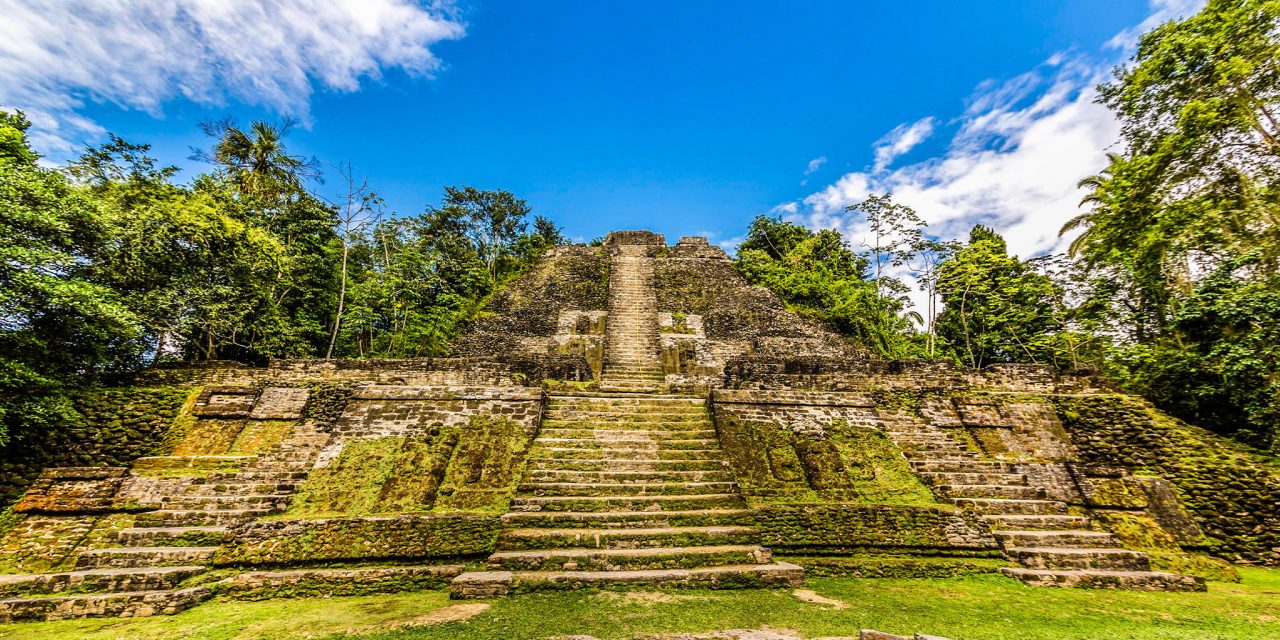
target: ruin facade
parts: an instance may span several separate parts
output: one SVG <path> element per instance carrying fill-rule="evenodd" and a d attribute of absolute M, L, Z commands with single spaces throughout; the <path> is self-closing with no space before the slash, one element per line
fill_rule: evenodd
<path fill-rule="evenodd" d="M 369 594 L 415 589 L 448 589 L 454 598 L 482 598 L 538 590 L 628 585 L 719 588 L 792 586 L 812 575 L 929 577 L 998 572 L 1036 586 L 1203 591 L 1206 576 L 1230 575 L 1230 562 L 1280 563 L 1280 479 L 1274 469 L 1112 387 L 1092 371 L 1061 373 L 1036 365 L 1000 365 L 970 371 L 942 361 L 878 361 L 821 325 L 791 313 L 771 292 L 747 285 L 723 251 L 696 237 L 670 245 L 651 231 L 612 232 L 601 247 L 556 246 L 534 270 L 498 293 L 447 359 L 278 361 L 262 368 L 213 362 L 149 370 L 129 388 L 106 392 L 82 451 L 96 451 L 94 439 L 135 443 L 112 457 L 83 456 L 83 465 L 44 468 L 12 507 L 0 536 L 0 622 L 175 613 L 207 599 Z M 1213 448 L 1212 460 L 1173 453 Z"/>

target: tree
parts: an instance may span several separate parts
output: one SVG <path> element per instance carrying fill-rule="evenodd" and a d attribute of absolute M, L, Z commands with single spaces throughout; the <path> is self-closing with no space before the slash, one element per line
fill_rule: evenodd
<path fill-rule="evenodd" d="M 1069 309 L 1066 304 L 1064 290 L 1048 276 L 1037 272 L 1035 262 L 1024 261 L 1009 255 L 1004 239 L 988 228 L 978 225 L 972 229 L 968 244 L 939 264 L 936 285 L 945 309 L 937 318 L 938 337 L 965 365 L 977 368 L 1000 362 L 1025 362 L 1049 364 L 1064 368 L 1078 364 L 1068 320 Z"/>
<path fill-rule="evenodd" d="M 266 202 L 273 203 L 304 192 L 304 181 L 318 177 L 316 162 L 289 153 L 283 140 L 297 123 L 287 117 L 279 123 L 270 123 L 259 120 L 252 121 L 247 129 L 242 129 L 232 120 L 226 119 L 202 123 L 201 128 L 205 134 L 215 139 L 212 150 L 195 152 L 195 158 L 224 167 L 232 184 L 245 196 Z"/>
<path fill-rule="evenodd" d="M 910 322 L 901 316 L 903 302 L 899 298 L 880 296 L 876 282 L 868 278 L 869 260 L 851 250 L 841 235 L 833 230 L 812 231 L 796 224 L 760 215 L 752 221 L 746 238 L 738 250 L 737 268 L 750 283 L 764 286 L 773 291 L 798 314 L 828 323 L 832 328 L 876 353 L 888 357 L 901 357 L 912 351 Z"/>
<path fill-rule="evenodd" d="M 924 317 L 927 335 L 926 352 L 927 357 L 932 358 L 936 356 L 936 322 L 938 314 L 938 274 L 940 265 L 950 258 L 961 247 L 960 243 L 953 241 L 939 241 L 920 236 L 914 240 L 910 249 L 910 256 L 905 263 L 911 271 L 915 274 L 919 288 L 926 293 L 926 311 Z"/>
<path fill-rule="evenodd" d="M 332 358 L 344 311 L 348 284 L 348 270 L 350 254 L 353 242 L 366 228 L 377 223 L 385 207 L 384 200 L 368 188 L 367 179 L 356 184 L 350 161 L 345 168 L 340 166 L 339 170 L 347 186 L 347 191 L 341 206 L 339 220 L 340 226 L 339 235 L 342 243 L 341 260 L 341 273 L 337 307 L 325 358 Z"/>
<path fill-rule="evenodd" d="M 30 124 L 22 113 L 0 112 L 0 445 L 11 434 L 44 428 L 75 419 L 69 393 L 77 387 L 93 383 L 103 375 L 129 369 L 137 363 L 142 347 L 138 322 L 118 293 L 92 280 L 89 268 L 110 231 L 98 206 L 66 180 L 60 172 L 40 167 L 25 135 Z"/>
<path fill-rule="evenodd" d="M 509 255 L 513 243 L 526 229 L 525 217 L 532 211 L 527 203 L 510 192 L 502 190 L 480 190 L 469 186 L 459 187 L 445 187 L 445 197 L 440 213 L 447 218 L 464 222 L 467 234 L 487 267 L 491 281 L 496 286 L 500 281 L 500 264 L 503 258 Z"/>
<path fill-rule="evenodd" d="M 1272 321 L 1270 299 L 1280 291 L 1274 275 L 1280 268 L 1280 105 L 1280 5 L 1275 0 L 1210 0 L 1201 12 L 1185 20 L 1163 24 L 1141 38 L 1131 64 L 1117 69 L 1113 81 L 1100 86 L 1100 100 L 1113 109 L 1122 123 L 1123 153 L 1113 154 L 1105 171 L 1084 180 L 1088 210 L 1067 224 L 1062 233 L 1079 232 L 1071 252 L 1092 273 L 1091 314 L 1116 340 L 1110 367 L 1119 380 L 1177 415 L 1264 444 L 1280 430 L 1274 411 L 1230 388 L 1249 380 L 1257 389 L 1258 367 L 1271 367 L 1269 376 L 1280 377 L 1276 361 L 1266 357 L 1241 359 L 1240 345 L 1258 345 Z M 1255 372 L 1239 378 L 1225 354 L 1251 364 Z M 1232 314 L 1217 307 L 1229 299 Z M 1213 418 L 1231 415 L 1235 425 Z M 1239 322 L 1240 314 L 1251 315 L 1250 322 Z"/>
<path fill-rule="evenodd" d="M 906 290 L 900 281 L 886 277 L 885 272 L 889 267 L 901 267 L 913 257 L 914 250 L 922 241 L 922 229 L 925 224 L 913 209 L 893 201 L 891 192 L 876 196 L 870 196 L 866 200 L 846 206 L 846 212 L 862 214 L 866 219 L 870 240 L 862 245 L 871 252 L 871 264 L 877 289 L 882 296 L 892 293 L 897 295 Z"/>

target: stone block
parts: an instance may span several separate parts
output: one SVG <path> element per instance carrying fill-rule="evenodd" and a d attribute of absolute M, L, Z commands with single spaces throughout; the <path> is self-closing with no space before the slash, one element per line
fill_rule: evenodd
<path fill-rule="evenodd" d="M 263 420 L 301 420 L 310 392 L 304 388 L 278 387 L 266 387 L 262 391 L 248 416 L 252 419 Z"/>
<path fill-rule="evenodd" d="M 193 415 L 210 418 L 247 418 L 252 410 L 261 390 L 257 387 L 222 385 L 211 385 L 205 387 L 192 410 Z"/>
<path fill-rule="evenodd" d="M 13 508 L 15 513 L 104 513 L 118 510 L 125 506 L 116 498 L 127 473 L 127 467 L 65 467 L 45 469 Z"/>

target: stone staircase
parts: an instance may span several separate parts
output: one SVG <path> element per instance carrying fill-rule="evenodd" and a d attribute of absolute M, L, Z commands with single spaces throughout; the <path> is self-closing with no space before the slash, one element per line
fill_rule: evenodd
<path fill-rule="evenodd" d="M 60 574 L 0 575 L 0 623 L 92 617 L 133 617 L 178 613 L 214 595 L 208 586 L 179 587 L 187 579 L 201 575 L 230 527 L 283 509 L 291 495 L 330 436 L 305 425 L 297 427 L 290 437 L 237 472 L 217 473 L 196 479 L 181 492 L 163 499 L 161 509 L 135 515 L 134 527 L 118 531 L 115 541 L 121 546 L 84 551 L 77 557 L 76 570 Z"/>
<path fill-rule="evenodd" d="M 488 597 L 541 589 L 566 589 L 630 584 L 669 587 L 728 588 L 800 584 L 804 571 L 796 565 L 772 562 L 770 551 L 758 545 L 752 518 L 725 465 L 703 399 L 668 396 L 615 394 L 598 396 L 551 396 L 539 436 L 530 452 L 529 469 L 505 520 L 497 551 L 489 559 L 490 571 L 462 574 L 451 583 L 454 598 Z"/>
<path fill-rule="evenodd" d="M 654 271 L 653 258 L 647 256 L 648 247 L 640 245 L 620 245 L 611 259 L 605 357 L 600 386 L 601 391 L 653 393 L 662 387 L 665 378 L 659 354 L 660 348 L 656 298 L 653 286 Z"/>
<path fill-rule="evenodd" d="M 1205 591 L 1203 578 L 1151 570 L 1148 554 L 1123 548 L 1113 533 L 1094 530 L 1089 517 L 1069 514 L 1066 502 L 1049 499 L 1045 487 L 1035 485 L 1016 463 L 985 460 L 952 437 L 949 431 L 918 420 L 898 420 L 890 423 L 889 434 L 909 457 L 914 470 L 938 497 L 978 514 L 989 524 L 1006 557 L 1022 566 L 1001 568 L 1001 572 L 1030 585 L 1089 588 L 1105 588 L 1162 591 Z"/>

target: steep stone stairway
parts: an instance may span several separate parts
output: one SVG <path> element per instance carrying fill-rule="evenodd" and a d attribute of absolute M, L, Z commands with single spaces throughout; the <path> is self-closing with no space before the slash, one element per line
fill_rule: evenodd
<path fill-rule="evenodd" d="M 207 562 L 212 558 L 229 527 L 282 510 L 295 487 L 306 474 L 330 435 L 305 425 L 295 428 L 290 437 L 237 472 L 218 473 L 195 479 L 185 490 L 165 499 L 161 509 L 136 515 L 133 527 L 119 531 L 114 540 L 122 546 L 84 551 L 77 557 L 76 570 L 55 574 L 0 575 L 0 624 L 28 620 L 54 620 L 88 617 L 132 617 L 176 613 L 212 597 L 212 590 L 205 585 L 179 589 L 181 582 L 205 572 Z"/>
<path fill-rule="evenodd" d="M 602 391 L 652 393 L 663 385 L 664 377 L 660 356 L 657 304 L 653 286 L 654 271 L 653 258 L 647 256 L 648 247 L 637 245 L 621 245 L 611 260 L 605 358 L 600 387 Z"/>
<path fill-rule="evenodd" d="M 528 473 L 515 498 L 496 552 L 489 559 L 490 571 L 463 574 L 454 580 L 451 593 L 458 598 L 486 597 L 522 591 L 630 584 L 722 588 L 799 584 L 804 578 L 799 566 L 772 562 L 769 550 L 758 545 L 750 514 L 723 460 L 702 398 L 638 395 L 552 396 L 539 434 L 530 453 Z"/>
<path fill-rule="evenodd" d="M 1048 498 L 1045 487 L 1034 485 L 1015 463 L 984 460 L 952 437 L 948 431 L 917 420 L 903 420 L 892 423 L 889 433 L 908 456 L 914 469 L 936 495 L 962 508 L 979 513 L 990 526 L 1006 557 L 1022 566 L 1002 568 L 1003 573 L 1030 585 L 1090 588 L 1112 588 L 1161 591 L 1204 591 L 1204 580 L 1198 577 L 1152 571 L 1148 555 L 1124 548 L 1112 533 L 1093 530 L 1090 517 L 1069 514 L 1066 503 Z"/>

